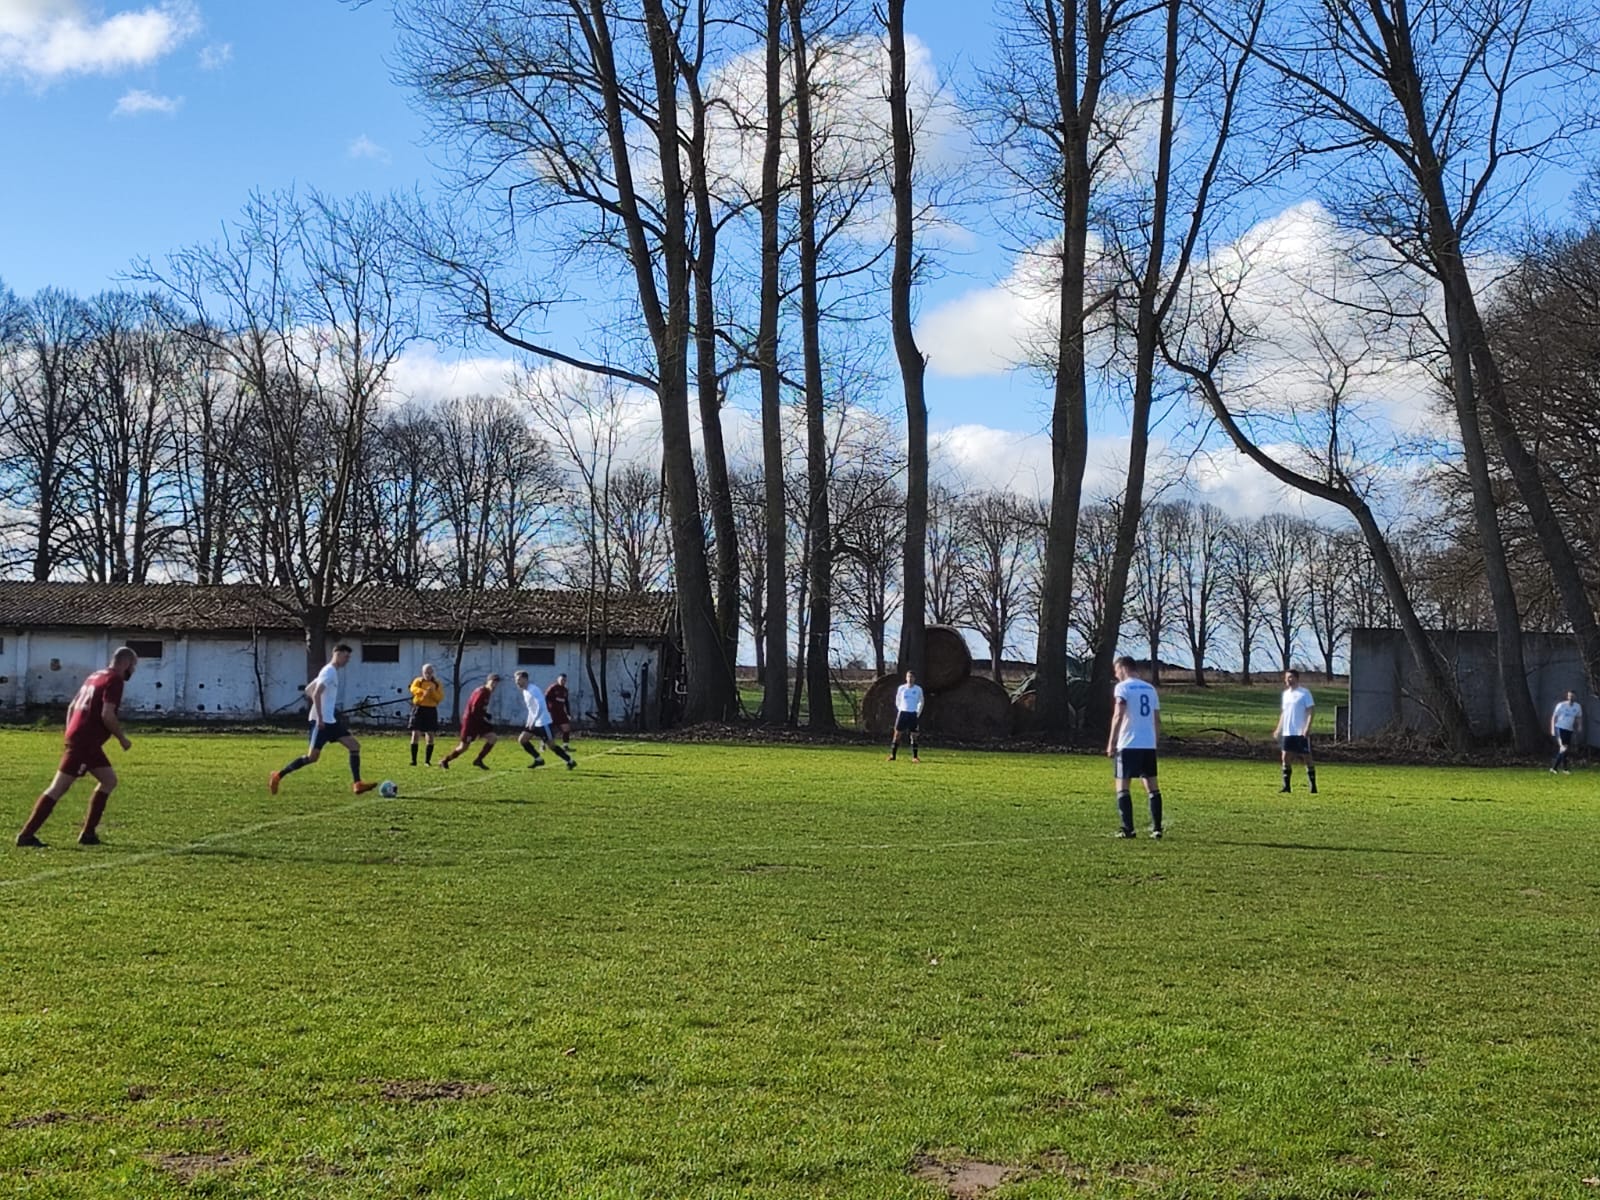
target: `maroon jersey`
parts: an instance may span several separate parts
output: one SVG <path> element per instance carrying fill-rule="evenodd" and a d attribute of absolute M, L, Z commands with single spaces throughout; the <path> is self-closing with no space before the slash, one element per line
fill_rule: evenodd
<path fill-rule="evenodd" d="M 567 687 L 559 683 L 552 683 L 545 691 L 546 701 L 551 713 L 553 724 L 562 725 L 569 723 L 568 708 L 569 693 Z"/>
<path fill-rule="evenodd" d="M 481 686 L 473 691 L 470 696 L 465 716 L 466 720 L 474 723 L 487 722 L 489 718 L 489 710 L 491 699 L 491 690 L 486 686 Z"/>
<path fill-rule="evenodd" d="M 104 723 L 102 711 L 106 703 L 118 707 L 123 696 L 125 680 L 121 673 L 109 667 L 93 672 L 85 681 L 69 706 L 65 740 L 74 746 L 95 747 L 103 745 L 112 735 Z"/>

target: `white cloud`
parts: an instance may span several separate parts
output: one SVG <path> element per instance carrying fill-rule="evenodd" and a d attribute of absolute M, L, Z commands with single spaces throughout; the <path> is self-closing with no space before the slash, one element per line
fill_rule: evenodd
<path fill-rule="evenodd" d="M 403 352 L 389 370 L 390 390 L 399 398 L 429 405 L 454 397 L 476 394 L 507 395 L 518 366 L 510 357 L 485 356 L 446 358 L 436 348 L 429 346 L 414 346 Z"/>
<path fill-rule="evenodd" d="M 1057 305 L 1056 266 L 1046 245 L 1020 255 L 1006 279 L 968 292 L 932 310 L 921 320 L 916 332 L 918 342 L 927 352 L 932 370 L 955 378 L 1000 375 L 1034 358 L 1033 350 L 1053 327 Z"/>
<path fill-rule="evenodd" d="M 133 89 L 121 96 L 113 110 L 112 116 L 127 117 L 154 113 L 171 116 L 175 114 L 183 103 L 183 98 L 158 95 L 139 89 Z"/>
<path fill-rule="evenodd" d="M 389 151 L 375 142 L 363 133 L 351 142 L 346 150 L 349 158 L 375 161 L 384 164 L 391 162 L 392 157 Z"/>
<path fill-rule="evenodd" d="M 199 64 L 202 69 L 208 71 L 214 71 L 220 69 L 231 61 L 233 57 L 233 48 L 231 43 L 213 43 L 202 48 L 199 55 Z"/>
<path fill-rule="evenodd" d="M 168 54 L 199 29 L 200 21 L 194 5 L 187 0 L 176 0 L 102 16 L 89 10 L 80 0 L 0 0 L 0 74 L 13 73 L 44 82 L 75 74 L 110 74 L 126 68 L 149 65 Z"/>

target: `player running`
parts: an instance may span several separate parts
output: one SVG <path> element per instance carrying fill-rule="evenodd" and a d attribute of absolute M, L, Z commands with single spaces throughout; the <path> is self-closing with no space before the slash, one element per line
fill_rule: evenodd
<path fill-rule="evenodd" d="M 1120 822 L 1117 838 L 1135 838 L 1130 780 L 1136 777 L 1142 780 L 1147 793 L 1151 839 L 1161 839 L 1164 833 L 1162 796 L 1157 779 L 1157 749 L 1161 730 L 1160 705 L 1157 690 L 1146 681 L 1132 658 L 1124 656 L 1116 659 L 1113 666 L 1116 683 L 1114 690 L 1114 709 L 1106 752 L 1113 762 L 1115 790 Z"/>
<path fill-rule="evenodd" d="M 577 768 L 576 761 L 566 749 L 554 744 L 552 733 L 551 712 L 547 705 L 545 694 L 534 686 L 529 686 L 529 673 L 520 669 L 514 675 L 514 680 L 522 696 L 527 714 L 524 728 L 518 736 L 518 742 L 533 759 L 528 769 L 542 767 L 545 763 L 533 741 L 537 737 L 546 748 L 565 761 L 569 770 Z"/>
<path fill-rule="evenodd" d="M 107 667 L 89 674 L 68 708 L 64 750 L 51 785 L 39 796 L 28 820 L 15 839 L 18 847 L 43 848 L 37 834 L 57 804 L 80 776 L 92 775 L 96 782 L 78 840 L 81 845 L 100 845 L 96 829 L 119 779 L 104 750 L 105 742 L 115 736 L 124 751 L 131 749 L 131 742 L 121 728 L 118 712 L 125 685 L 137 669 L 138 655 L 129 647 L 119 647 Z"/>
<path fill-rule="evenodd" d="M 374 789 L 378 785 L 361 780 L 360 743 L 350 732 L 338 715 L 337 700 L 340 684 L 340 672 L 349 662 L 352 651 L 350 645 L 336 644 L 330 660 L 306 688 L 305 693 L 310 703 L 310 738 L 307 753 L 295 758 L 279 771 L 273 772 L 269 777 L 269 792 L 277 795 L 284 776 L 318 761 L 325 746 L 336 741 L 347 749 L 352 780 L 352 792 L 359 795 Z"/>
<path fill-rule="evenodd" d="M 1291 668 L 1284 675 L 1285 689 L 1282 694 L 1280 715 L 1272 736 L 1280 739 L 1282 780 L 1281 793 L 1290 793 L 1293 761 L 1304 762 L 1311 795 L 1317 793 L 1316 773 L 1310 745 L 1310 729 L 1314 713 L 1315 703 L 1311 692 L 1299 685 L 1299 673 Z"/>
<path fill-rule="evenodd" d="M 460 741 L 440 762 L 441 768 L 448 769 L 450 762 L 464 753 L 474 740 L 482 738 L 484 743 L 473 761 L 473 765 L 483 770 L 489 770 L 484 760 L 497 741 L 490 716 L 490 706 L 493 693 L 501 677 L 498 673 L 490 673 L 483 684 L 471 693 L 460 727 Z"/>
<path fill-rule="evenodd" d="M 557 675 L 556 681 L 549 686 L 544 693 L 550 715 L 550 723 L 553 728 L 561 733 L 564 747 L 570 749 L 571 723 L 569 707 L 569 695 L 566 673 Z"/>
<path fill-rule="evenodd" d="M 895 701 L 896 707 L 896 720 L 887 761 L 895 761 L 902 733 L 907 734 L 913 762 L 919 762 L 918 751 L 918 735 L 920 718 L 925 702 L 924 689 L 915 683 L 915 671 L 908 670 L 905 674 L 905 682 L 897 688 Z"/>

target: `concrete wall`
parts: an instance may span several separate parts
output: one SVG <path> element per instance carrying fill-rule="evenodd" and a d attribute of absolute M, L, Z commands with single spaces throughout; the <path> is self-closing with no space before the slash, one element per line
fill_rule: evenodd
<path fill-rule="evenodd" d="M 161 657 L 145 656 L 126 691 L 122 710 L 133 717 L 179 716 L 200 719 L 256 719 L 305 713 L 301 690 L 308 680 L 303 639 L 286 633 L 265 635 L 257 645 L 247 636 L 147 634 L 125 631 L 0 629 L 0 718 L 38 707 L 65 707 L 88 674 L 106 664 L 114 647 L 129 639 L 162 643 Z M 425 661 L 432 661 L 447 690 L 441 713 L 448 722 L 455 702 L 453 683 L 455 647 L 448 638 L 374 637 L 365 642 L 399 648 L 399 662 L 365 661 L 362 639 L 346 638 L 355 651 L 341 681 L 340 707 L 371 706 L 358 720 L 371 724 L 402 725 L 409 710 L 409 684 Z M 461 666 L 461 700 L 493 670 L 506 677 L 494 703 L 497 720 L 520 725 L 525 711 L 510 679 L 517 667 L 519 646 L 552 649 L 554 664 L 526 666 L 534 682 L 543 688 L 566 672 L 575 722 L 590 725 L 598 708 L 579 643 L 568 640 L 484 640 L 466 645 Z M 659 646 L 625 642 L 609 649 L 607 686 L 613 723 L 632 725 L 642 703 L 653 726 L 658 709 L 661 657 Z M 647 677 L 648 697 L 641 697 L 641 681 Z"/>
<path fill-rule="evenodd" d="M 1394 629 L 1357 629 L 1350 636 L 1351 737 L 1373 736 L 1397 729 L 1432 731 L 1435 723 L 1411 693 L 1412 658 L 1402 634 Z M 1509 718 L 1505 710 L 1495 635 L 1489 632 L 1434 633 L 1432 637 L 1453 670 L 1473 730 L 1485 738 L 1509 737 Z M 1536 711 L 1546 723 L 1553 707 L 1572 689 L 1585 710 L 1583 741 L 1600 746 L 1600 699 L 1588 691 L 1576 640 L 1565 634 L 1525 633 L 1523 646 L 1528 683 Z"/>

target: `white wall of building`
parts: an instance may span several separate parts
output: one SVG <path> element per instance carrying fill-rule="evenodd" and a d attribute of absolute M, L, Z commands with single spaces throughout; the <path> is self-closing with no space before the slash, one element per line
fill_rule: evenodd
<path fill-rule="evenodd" d="M 255 645 L 247 635 L 112 634 L 95 630 L 30 630 L 0 629 L 0 716 L 17 716 L 30 707 L 65 706 L 89 673 L 105 665 L 116 646 L 127 640 L 161 642 L 161 656 L 145 655 L 125 693 L 123 711 L 131 716 L 246 720 L 304 712 L 302 689 L 307 681 L 304 640 L 290 633 L 267 634 Z M 367 707 L 356 719 L 360 723 L 402 725 L 409 710 L 409 685 L 425 661 L 433 663 L 447 690 L 441 713 L 447 722 L 454 709 L 455 646 L 447 637 L 343 637 L 355 650 L 341 680 L 340 708 Z M 505 678 L 494 699 L 496 720 L 521 726 L 524 710 L 510 678 L 518 668 L 519 649 L 554 661 L 525 667 L 541 689 L 566 672 L 575 722 L 590 725 L 598 708 L 579 642 L 568 640 L 482 640 L 468 644 L 462 657 L 460 703 L 493 670 Z M 642 701 L 648 704 L 653 725 L 658 706 L 661 659 L 659 646 L 624 642 L 608 650 L 608 689 L 613 723 L 631 726 Z M 385 656 L 385 648 L 398 646 L 398 663 L 368 659 L 368 646 L 374 659 Z M 641 679 L 648 679 L 648 699 L 640 697 Z"/>

